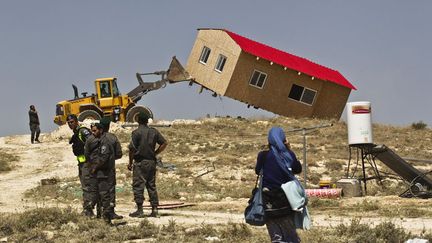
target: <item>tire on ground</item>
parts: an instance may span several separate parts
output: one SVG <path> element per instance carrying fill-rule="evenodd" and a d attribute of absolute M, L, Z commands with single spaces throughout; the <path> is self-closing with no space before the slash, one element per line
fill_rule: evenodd
<path fill-rule="evenodd" d="M 138 114 L 141 112 L 145 112 L 149 117 L 149 118 L 153 119 L 153 115 L 152 111 L 148 108 L 143 106 L 134 106 L 127 112 L 126 117 L 126 121 L 129 122 L 138 122 Z"/>
<path fill-rule="evenodd" d="M 81 122 L 85 120 L 86 119 L 96 120 L 100 120 L 101 118 L 101 117 L 98 112 L 97 112 L 93 110 L 86 110 L 82 112 L 78 115 L 78 120 Z"/>

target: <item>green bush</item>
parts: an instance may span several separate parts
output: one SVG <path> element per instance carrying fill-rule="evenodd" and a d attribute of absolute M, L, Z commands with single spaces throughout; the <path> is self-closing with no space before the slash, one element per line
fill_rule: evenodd
<path fill-rule="evenodd" d="M 422 121 L 418 121 L 420 122 L 415 122 L 411 124 L 411 127 L 416 130 L 422 130 L 426 128 L 427 126 L 427 124 Z"/>

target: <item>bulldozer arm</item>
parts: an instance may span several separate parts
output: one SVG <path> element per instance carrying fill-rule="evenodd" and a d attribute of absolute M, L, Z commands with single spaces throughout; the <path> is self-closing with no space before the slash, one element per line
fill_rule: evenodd
<path fill-rule="evenodd" d="M 166 82 L 171 83 L 176 83 L 184 81 L 193 81 L 193 79 L 187 71 L 183 67 L 180 63 L 175 56 L 174 56 L 169 67 L 168 71 L 158 71 L 150 73 L 137 73 L 136 75 L 139 85 L 128 93 L 128 95 L 132 100 L 135 103 L 141 99 L 141 97 L 151 91 L 166 87 Z M 161 75 L 161 79 L 159 81 L 151 82 L 144 82 L 142 78 L 143 75 Z"/>
<path fill-rule="evenodd" d="M 167 78 L 166 78 L 169 83 L 174 83 L 184 81 L 190 81 L 192 80 L 192 76 L 188 73 L 177 59 L 175 56 L 172 59 L 171 63 L 167 72 Z"/>

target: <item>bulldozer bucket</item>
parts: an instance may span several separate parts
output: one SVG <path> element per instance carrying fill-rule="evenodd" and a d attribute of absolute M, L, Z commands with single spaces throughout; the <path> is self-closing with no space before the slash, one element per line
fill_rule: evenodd
<path fill-rule="evenodd" d="M 176 57 L 174 56 L 167 72 L 167 79 L 169 83 L 174 83 L 184 81 L 189 81 L 193 80 L 192 76 L 186 71 Z"/>

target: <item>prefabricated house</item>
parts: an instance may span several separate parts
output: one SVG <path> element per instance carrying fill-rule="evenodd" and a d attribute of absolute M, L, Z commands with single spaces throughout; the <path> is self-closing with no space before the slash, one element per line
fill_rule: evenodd
<path fill-rule="evenodd" d="M 340 118 L 350 93 L 355 87 L 337 71 L 312 62 L 304 58 L 296 56 L 252 40 L 224 29 L 198 29 L 198 34 L 188 60 L 187 69 L 197 83 L 221 96 L 226 96 L 245 103 L 252 107 L 259 108 L 284 116 L 297 117 Z"/>

